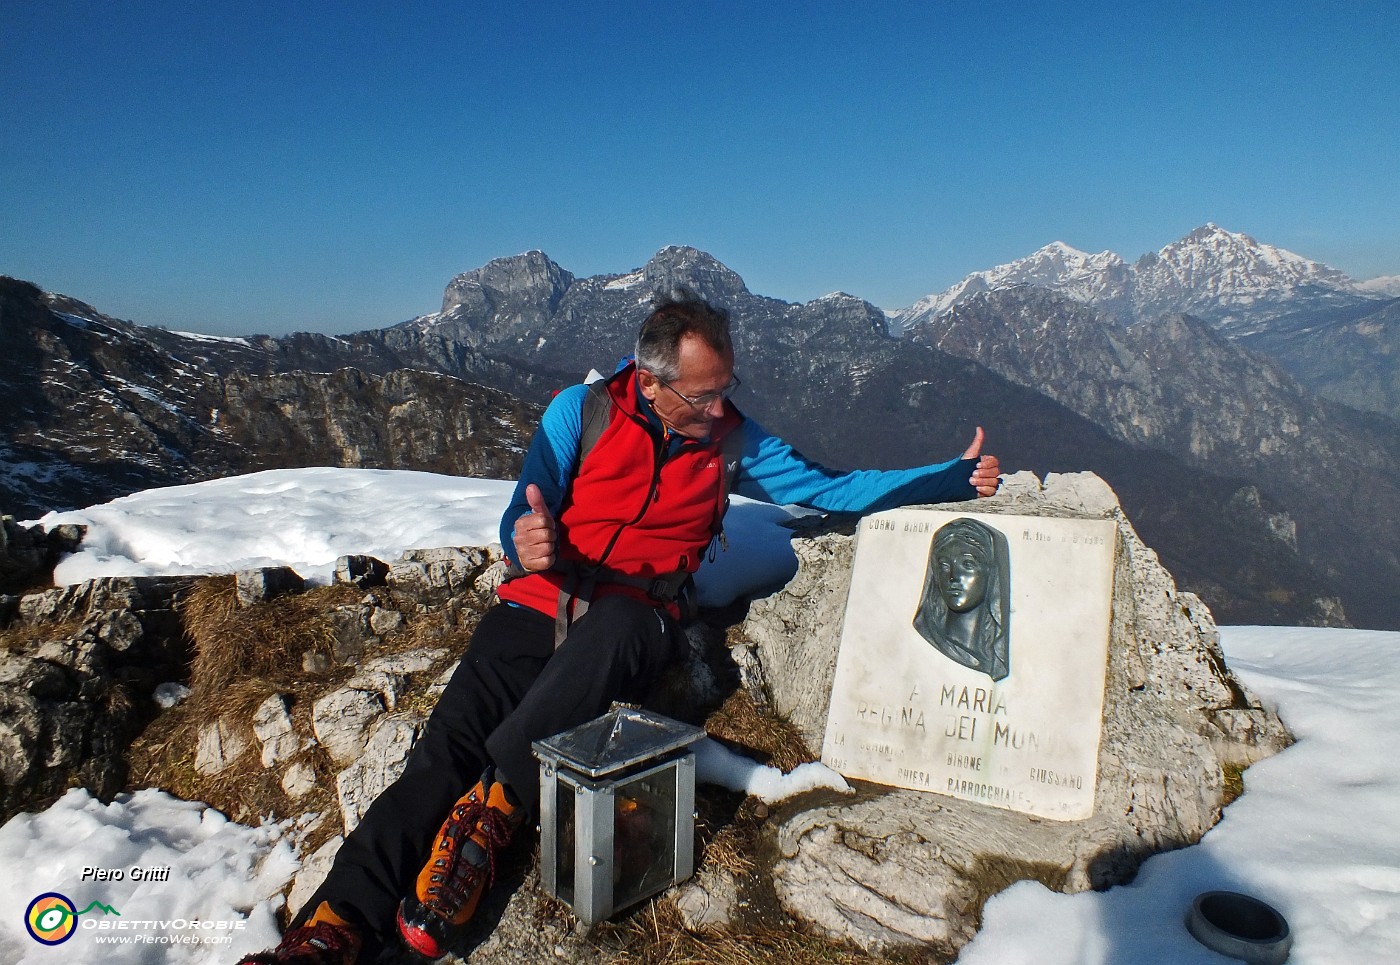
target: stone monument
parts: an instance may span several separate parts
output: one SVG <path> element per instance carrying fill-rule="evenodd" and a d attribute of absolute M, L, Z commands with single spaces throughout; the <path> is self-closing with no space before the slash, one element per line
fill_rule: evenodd
<path fill-rule="evenodd" d="M 784 805 L 766 823 L 773 894 L 786 914 L 819 932 L 875 952 L 912 947 L 950 961 L 976 931 L 985 899 L 1020 879 L 1032 879 L 1066 894 L 1127 882 L 1148 855 L 1193 844 L 1219 819 L 1245 766 L 1286 746 L 1291 738 L 1274 712 L 1260 704 L 1226 667 L 1210 612 L 1192 593 L 1181 591 L 1134 530 L 1108 485 L 1089 472 L 1037 478 L 1022 472 L 1005 478 L 996 498 L 925 509 L 929 529 L 870 574 L 854 562 L 856 538 L 840 520 L 795 542 L 799 571 L 781 593 L 755 601 L 729 642 L 751 695 L 797 728 L 810 750 L 851 763 L 859 760 L 928 772 L 928 782 L 909 776 L 902 787 L 856 780 L 856 795 Z M 1072 797 L 1054 783 L 1060 771 L 1081 777 L 1093 810 L 1079 819 L 1002 806 L 987 795 L 946 793 L 947 776 L 884 758 L 885 733 L 900 730 L 916 684 L 930 746 L 945 738 L 951 712 L 940 709 L 944 685 L 910 676 L 910 667 L 959 682 L 952 710 L 989 745 L 977 771 L 955 760 L 951 770 L 980 775 L 1021 750 L 997 743 L 996 722 L 1081 741 L 1080 755 L 1094 739 L 1093 764 L 1042 765 L 1051 781 L 1036 780 L 1023 760 L 1019 787 L 986 780 L 1029 795 L 1029 805 L 1043 812 Z M 940 618 L 935 610 L 916 622 L 915 610 L 924 601 L 934 530 L 958 518 L 973 518 L 1005 536 L 1007 553 L 1006 674 L 999 678 L 994 635 L 963 662 L 928 639 Z M 1070 686 L 1083 687 L 1097 675 L 1101 689 L 1091 713 L 1048 724 L 1034 715 L 1043 676 L 1061 671 L 1046 660 L 1050 652 L 1079 663 Z M 851 627 L 889 633 L 884 656 L 866 657 L 841 671 L 851 682 L 837 684 L 852 596 L 870 596 Z M 972 612 L 975 576 L 947 589 L 945 603 Z M 859 531 L 862 555 L 879 540 L 897 543 L 901 521 L 892 532 Z M 992 572 L 965 539 L 970 561 L 988 584 Z M 1072 541 L 1106 534 L 1104 545 L 1081 549 Z M 828 709 L 833 707 L 846 742 L 838 746 Z M 1108 615 L 1106 652 L 1102 629 L 1078 632 Z M 1081 600 L 1097 600 L 1094 612 L 1066 610 Z M 873 680 L 868 698 L 855 693 L 863 674 Z M 1033 585 L 1040 579 L 1069 590 L 1061 595 Z M 1005 694 L 1006 715 L 998 713 L 998 692 Z M 1053 550 L 1034 564 L 1041 543 Z M 855 578 L 872 580 L 864 589 L 850 586 Z M 946 750 L 933 763 L 949 769 Z M 945 793 L 928 793 L 937 779 Z M 959 708 L 965 683 L 968 708 Z"/>
<path fill-rule="evenodd" d="M 860 525 L 821 759 L 842 774 L 894 786 L 932 792 L 1057 820 L 1078 820 L 1092 815 L 1102 716 L 1113 585 L 1115 526 L 1109 520 L 982 515 L 904 508 L 866 517 Z"/>

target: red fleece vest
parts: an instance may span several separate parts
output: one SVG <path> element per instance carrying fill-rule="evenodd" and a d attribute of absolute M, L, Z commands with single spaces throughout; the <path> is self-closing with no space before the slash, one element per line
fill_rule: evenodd
<path fill-rule="evenodd" d="M 608 387 L 613 406 L 609 424 L 575 474 L 557 521 L 560 559 L 567 562 L 602 564 L 627 576 L 649 578 L 681 571 L 696 572 L 724 511 L 727 493 L 722 462 L 722 438 L 740 424 L 741 418 L 727 402 L 724 415 L 714 425 L 711 438 L 703 443 L 688 440 L 666 458 L 667 444 L 638 409 L 634 366 L 630 365 L 610 379 Z M 516 578 L 499 587 L 500 599 L 528 606 L 554 617 L 564 574 L 552 570 Z M 593 598 L 618 593 L 647 601 L 644 590 L 624 585 L 599 582 Z M 675 616 L 675 604 L 667 606 Z"/>

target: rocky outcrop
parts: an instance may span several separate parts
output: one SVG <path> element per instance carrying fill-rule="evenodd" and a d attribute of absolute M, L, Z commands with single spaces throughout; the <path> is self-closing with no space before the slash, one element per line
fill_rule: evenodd
<path fill-rule="evenodd" d="M 343 559 L 337 569 L 347 587 L 376 583 L 354 604 L 332 605 L 321 618 L 327 643 L 302 655 L 302 684 L 245 702 L 238 678 L 201 706 L 218 712 L 186 729 L 188 744 L 175 757 L 189 761 L 208 798 L 226 805 L 218 791 L 244 773 L 264 773 L 284 793 L 275 810 L 289 814 L 315 789 L 337 788 L 344 828 L 354 827 L 367 804 L 397 775 L 427 716 L 422 694 L 439 692 L 459 653 L 451 646 L 404 646 L 424 626 L 436 627 L 438 635 L 473 622 L 501 578 L 500 553 L 489 548 L 412 550 L 391 565 L 365 557 Z M 43 808 L 70 786 L 83 785 L 99 796 L 111 797 L 127 780 L 128 746 L 160 712 L 181 716 L 188 710 L 168 694 L 178 687 L 183 698 L 192 655 L 179 605 L 197 578 L 108 578 L 8 599 L 9 625 L 0 627 L 0 821 L 18 811 Z M 234 607 L 254 614 L 306 589 L 301 577 L 285 566 L 240 572 L 230 586 Z"/>
<path fill-rule="evenodd" d="M 19 591 L 51 584 L 53 569 L 61 555 L 75 551 L 85 532 L 85 527 L 72 524 L 61 525 L 47 531 L 40 525 L 20 526 L 11 515 L 0 517 L 0 594 L 15 594 Z M 0 609 L 0 627 L 8 617 Z"/>
<path fill-rule="evenodd" d="M 235 449 L 227 456 L 241 471 L 323 465 L 362 468 L 400 468 L 459 475 L 510 478 L 517 474 L 529 434 L 538 418 L 539 408 L 502 392 L 437 373 L 400 369 L 379 376 L 349 367 L 328 373 L 292 372 L 261 375 L 232 375 L 211 386 L 210 427 L 217 441 Z"/>
<path fill-rule="evenodd" d="M 343 586 L 361 589 L 366 579 L 379 581 L 353 604 L 332 604 L 322 616 L 322 625 L 332 637 L 328 650 L 310 650 L 302 657 L 302 675 L 267 681 L 263 686 L 279 688 L 236 718 L 223 717 L 199 727 L 197 768 L 208 778 L 243 773 L 247 784 L 281 789 L 264 803 L 280 816 L 298 814 L 312 793 L 329 794 L 340 815 L 339 827 L 348 834 L 370 804 L 401 772 L 443 681 L 455 666 L 464 637 L 453 629 L 472 622 L 488 603 L 502 569 L 498 548 L 412 549 L 390 564 L 366 557 L 346 557 L 334 569 Z M 241 607 L 273 606 L 279 595 L 269 594 L 260 601 L 244 602 L 242 586 L 286 583 L 273 567 L 255 579 L 253 573 L 240 574 L 237 590 Z M 451 646 L 414 646 L 419 636 L 442 640 L 451 636 Z M 209 796 L 216 796 L 218 785 L 209 785 Z"/>
<path fill-rule="evenodd" d="M 174 608 L 192 581 L 172 578 L 107 578 L 76 586 L 49 590 L 21 597 L 9 625 L 2 628 L 5 646 L 0 646 L 0 822 L 19 811 L 45 807 L 72 786 L 83 786 L 99 796 L 109 797 L 122 789 L 127 777 L 127 747 L 160 709 L 153 696 L 158 685 L 182 676 L 188 659 Z"/>
<path fill-rule="evenodd" d="M 1196 596 L 1179 590 L 1102 481 L 1090 474 L 1036 478 L 1024 473 L 1009 479 L 999 497 L 976 504 L 979 512 L 1111 519 L 1118 537 L 1105 713 L 1093 818 L 1051 822 L 933 794 L 862 784 L 849 798 L 818 791 L 770 808 L 745 808 L 754 824 L 739 865 L 701 862 L 700 874 L 670 896 L 681 919 L 695 931 L 793 927 L 878 951 L 950 959 L 976 931 L 985 899 L 1018 880 L 1032 879 L 1066 893 L 1128 881 L 1148 854 L 1196 842 L 1219 818 L 1227 801 L 1226 778 L 1290 740 L 1276 716 L 1257 703 L 1225 667 L 1209 612 Z M 393 563 L 346 558 L 336 569 L 343 584 L 320 615 L 324 640 L 277 680 L 242 680 L 211 717 L 196 706 L 200 691 L 156 720 L 152 730 L 184 714 L 196 725 L 161 732 L 184 737 L 172 759 L 195 763 L 198 784 L 181 785 L 182 793 L 212 801 L 240 819 L 298 817 L 306 858 L 289 903 L 296 908 L 323 879 L 340 844 L 378 794 L 398 776 L 502 571 L 496 548 L 414 550 Z M 190 580 L 107 580 L 24 596 L 9 633 L 70 621 L 69 629 L 13 642 L 0 659 L 0 779 L 7 809 L 41 807 L 73 782 L 110 792 L 120 789 L 122 757 L 142 718 L 113 716 L 115 687 L 152 717 L 154 681 L 185 666 L 179 617 L 172 608 Z M 752 602 L 737 625 L 715 614 L 690 630 L 691 664 L 664 693 L 664 712 L 679 716 L 712 706 L 738 687 L 795 726 L 810 755 L 820 751 L 853 555 L 851 528 L 838 523 L 794 538 L 799 573 L 782 591 Z M 534 886 L 533 862 L 522 853 L 487 900 L 470 961 L 599 960 L 600 954 Z M 272 595 L 229 610 L 251 618 L 289 613 L 287 596 Z M 1246 492 L 1239 511 L 1259 511 Z"/>
<path fill-rule="evenodd" d="M 1047 821 L 929 793 L 871 787 L 853 801 L 787 809 L 772 823 L 774 891 L 789 914 L 872 951 L 904 946 L 930 946 L 950 955 L 975 933 L 984 899 L 1017 879 L 1030 878 L 1064 892 L 1100 889 L 1130 880 L 1147 855 L 1193 843 L 1218 821 L 1227 799 L 1225 776 L 1291 742 L 1279 718 L 1251 696 L 1226 668 L 1209 611 L 1194 595 L 1179 591 L 1152 551 L 1144 546 L 1106 485 L 1090 474 L 1048 477 L 1043 488 L 1030 473 L 1010 478 L 997 498 L 978 502 L 978 512 L 1113 519 L 1119 526 L 1110 651 L 1094 817 L 1080 822 Z M 738 654 L 774 710 L 797 725 L 815 754 L 821 746 L 850 571 L 853 536 L 832 532 L 799 544 L 799 574 L 783 593 L 755 602 L 740 630 Z"/>
<path fill-rule="evenodd" d="M 436 324 L 450 332 L 456 341 L 473 348 L 499 341 L 509 341 L 528 336 L 527 328 L 532 318 L 555 312 L 575 277 L 539 251 L 530 251 L 516 256 L 496 259 L 482 267 L 453 277 L 445 291 L 441 312 Z M 488 326 L 472 324 L 484 319 L 492 320 Z"/>

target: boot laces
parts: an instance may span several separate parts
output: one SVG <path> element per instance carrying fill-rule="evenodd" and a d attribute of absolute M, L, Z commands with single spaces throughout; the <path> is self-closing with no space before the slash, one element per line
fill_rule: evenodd
<path fill-rule="evenodd" d="M 282 963 L 304 963 L 308 965 L 339 965 L 350 961 L 358 949 L 357 936 L 349 926 L 335 924 L 328 922 L 321 922 L 289 929 L 275 949 L 242 959 L 239 965 L 278 965 Z"/>
<path fill-rule="evenodd" d="M 495 808 L 475 800 L 460 803 L 454 808 L 452 819 L 443 830 L 438 849 L 446 853 L 434 861 L 434 873 L 424 903 L 436 913 L 447 919 L 453 918 L 483 881 L 488 889 L 496 879 L 497 854 L 509 844 L 513 829 L 507 816 Z M 464 837 L 475 840 L 485 854 L 486 867 L 480 867 L 464 857 L 461 849 Z"/>

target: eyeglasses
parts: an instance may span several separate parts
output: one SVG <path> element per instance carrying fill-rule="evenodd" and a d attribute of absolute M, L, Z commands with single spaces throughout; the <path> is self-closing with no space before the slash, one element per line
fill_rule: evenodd
<path fill-rule="evenodd" d="M 684 401 L 697 410 L 704 410 L 709 408 L 718 400 L 729 399 L 742 384 L 740 379 L 735 375 L 728 384 L 718 392 L 710 393 L 694 397 L 688 396 L 680 392 L 664 379 L 652 373 L 655 378 L 664 386 Z"/>

